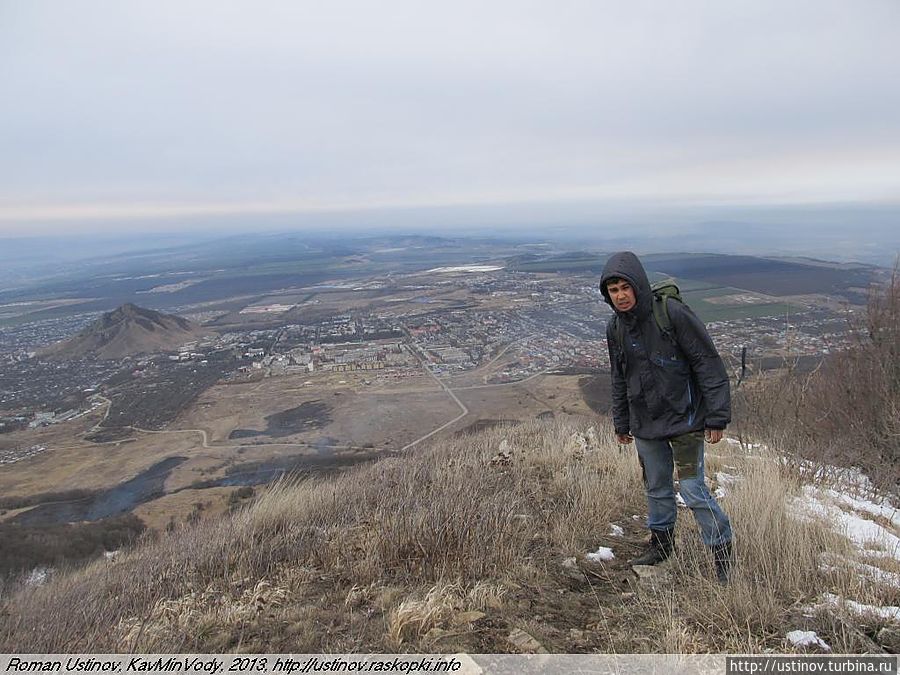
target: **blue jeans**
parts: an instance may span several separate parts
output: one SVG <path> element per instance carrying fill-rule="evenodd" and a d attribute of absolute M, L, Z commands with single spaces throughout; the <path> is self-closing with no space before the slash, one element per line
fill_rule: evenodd
<path fill-rule="evenodd" d="M 678 469 L 681 496 L 691 510 L 700 529 L 703 542 L 709 546 L 717 546 L 732 540 L 730 520 L 707 489 L 704 476 L 704 431 L 681 435 L 670 439 L 654 440 L 635 438 L 639 459 L 643 470 L 648 506 L 648 527 L 652 530 L 666 530 L 674 528 L 677 516 L 673 478 L 674 468 Z"/>

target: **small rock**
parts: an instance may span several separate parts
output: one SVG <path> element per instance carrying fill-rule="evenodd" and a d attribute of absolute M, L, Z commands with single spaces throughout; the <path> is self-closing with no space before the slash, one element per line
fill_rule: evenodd
<path fill-rule="evenodd" d="M 633 565 L 632 569 L 637 576 L 641 584 L 645 584 L 651 586 L 668 583 L 672 580 L 670 571 L 666 567 L 658 565 Z"/>
<path fill-rule="evenodd" d="M 585 438 L 582 434 L 576 432 L 571 435 L 570 440 L 575 444 L 576 448 L 583 451 L 587 448 L 587 442 Z"/>
<path fill-rule="evenodd" d="M 510 450 L 510 446 L 507 439 L 502 439 L 499 445 L 499 453 L 504 454 L 509 454 Z"/>
<path fill-rule="evenodd" d="M 578 565 L 578 560 L 574 557 L 565 558 L 562 564 L 562 571 L 564 576 L 578 582 L 584 582 L 585 580 L 584 574 Z"/>
<path fill-rule="evenodd" d="M 448 631 L 437 627 L 433 627 L 425 634 L 424 639 L 427 641 L 433 641 L 437 640 L 446 635 Z"/>
<path fill-rule="evenodd" d="M 586 451 L 588 448 L 588 444 L 583 435 L 576 432 L 570 438 L 570 444 L 574 446 L 572 453 L 574 459 L 578 460 L 582 460 Z"/>
<path fill-rule="evenodd" d="M 490 464 L 494 466 L 505 466 L 511 464 L 511 454 L 507 452 L 500 452 L 490 459 Z"/>
<path fill-rule="evenodd" d="M 488 608 L 493 609 L 502 609 L 503 605 L 502 600 L 498 597 L 492 595 L 485 599 L 484 603 Z"/>
<path fill-rule="evenodd" d="M 877 633 L 876 638 L 877 643 L 886 649 L 890 652 L 895 654 L 900 653 L 900 626 L 891 625 L 883 628 Z"/>
<path fill-rule="evenodd" d="M 455 626 L 460 626 L 478 621 L 486 616 L 485 612 L 475 611 L 468 611 L 456 614 L 451 620 L 451 624 Z"/>
<path fill-rule="evenodd" d="M 528 653 L 537 653 L 546 654 L 548 652 L 538 640 L 528 633 L 518 628 L 512 631 L 507 638 L 510 643 L 519 650 Z"/>

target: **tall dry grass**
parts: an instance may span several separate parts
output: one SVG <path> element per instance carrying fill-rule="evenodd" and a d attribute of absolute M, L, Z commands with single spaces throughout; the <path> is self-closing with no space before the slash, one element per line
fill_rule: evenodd
<path fill-rule="evenodd" d="M 726 586 L 715 583 L 708 553 L 682 526 L 679 530 L 678 551 L 673 563 L 674 585 L 643 597 L 641 617 L 658 636 L 657 650 L 668 652 L 696 652 L 757 653 L 773 650 L 792 651 L 784 636 L 792 629 L 816 630 L 829 641 L 834 653 L 857 653 L 879 648 L 872 640 L 879 629 L 888 623 L 883 620 L 865 620 L 816 607 L 825 592 L 877 606 L 896 606 L 900 597 L 900 588 L 873 583 L 848 566 L 826 570 L 822 564 L 828 554 L 850 560 L 860 557 L 845 537 L 831 529 L 831 523 L 803 516 L 798 502 L 810 477 L 810 470 L 801 471 L 774 447 L 749 451 L 731 448 L 725 462 L 742 477 L 721 501 L 733 522 L 737 563 Z M 882 559 L 875 564 L 886 571 L 898 571 L 898 560 Z"/>
<path fill-rule="evenodd" d="M 201 523 L 165 534 L 110 563 L 99 562 L 77 573 L 57 578 L 45 586 L 24 590 L 5 599 L 0 644 L 9 651 L 57 651 L 202 650 L 209 648 L 208 629 L 219 621 L 220 633 L 232 635 L 243 614 L 237 610 L 261 581 L 269 582 L 291 597 L 301 597 L 304 588 L 324 581 L 331 587 L 372 585 L 413 587 L 460 579 L 473 588 L 480 580 L 513 578 L 524 568 L 541 570 L 546 551 L 575 547 L 581 538 L 605 528 L 626 498 L 639 499 L 626 485 L 637 477 L 632 463 L 619 462 L 618 451 L 582 450 L 571 440 L 578 427 L 559 424 L 533 424 L 497 429 L 447 442 L 414 454 L 388 459 L 324 482 L 283 482 L 267 490 L 250 508 L 214 523 Z M 492 462 L 504 440 L 512 459 Z M 605 429 L 602 447 L 609 449 L 610 431 Z M 207 629 L 186 631 L 192 622 Z"/>
<path fill-rule="evenodd" d="M 689 513 L 681 512 L 672 585 L 640 589 L 632 600 L 621 600 L 622 588 L 595 579 L 592 586 L 566 590 L 560 583 L 561 560 L 593 549 L 614 522 L 626 522 L 646 508 L 634 448 L 615 445 L 611 428 L 594 420 L 527 423 L 445 441 L 320 482 L 283 482 L 264 492 L 250 507 L 217 521 L 195 524 L 153 539 L 110 562 L 99 562 L 73 574 L 60 575 L 44 586 L 8 593 L 0 602 L 0 652 L 336 651 L 442 651 L 446 635 L 469 636 L 472 650 L 512 649 L 502 638 L 513 628 L 542 629 L 534 614 L 582 610 L 593 605 L 594 648 L 609 651 L 710 651 L 755 652 L 782 647 L 784 632 L 801 620 L 827 626 L 828 618 L 803 619 L 801 609 L 826 589 L 862 600 L 889 600 L 884 590 L 861 585 L 855 574 L 820 573 L 817 558 L 825 550 L 848 553 L 846 543 L 821 524 L 792 518 L 792 500 L 801 485 L 795 468 L 773 455 L 752 455 L 735 448 L 734 456 L 716 457 L 724 448 L 710 448 L 709 466 L 733 466 L 744 478 L 723 501 L 734 523 L 738 564 L 727 587 L 713 583 L 710 562 Z M 858 647 L 862 638 L 841 621 L 836 649 Z M 613 544 L 622 558 L 635 549 L 635 541 Z M 558 618 L 568 627 L 588 620 L 587 615 Z M 472 628 L 484 613 L 494 632 Z M 561 610 L 558 602 L 568 593 L 572 601 Z M 519 604 L 526 593 L 531 610 Z"/>

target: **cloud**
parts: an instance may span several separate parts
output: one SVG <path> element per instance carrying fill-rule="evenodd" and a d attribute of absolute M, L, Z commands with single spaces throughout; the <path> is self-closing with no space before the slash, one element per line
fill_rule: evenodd
<path fill-rule="evenodd" d="M 6 95 L 0 114 L 0 232 L 46 217 L 75 220 L 134 215 L 335 210 L 379 207 L 616 199 L 692 201 L 880 201 L 900 193 L 900 46 L 894 36 L 900 8 L 893 0 L 767 2 L 453 2 L 133 2 L 35 1 L 3 4 L 0 36 L 0 88 Z"/>

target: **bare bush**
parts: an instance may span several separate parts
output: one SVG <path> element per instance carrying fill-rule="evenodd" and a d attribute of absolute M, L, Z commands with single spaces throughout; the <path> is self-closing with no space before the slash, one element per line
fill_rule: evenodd
<path fill-rule="evenodd" d="M 900 477 L 900 329 L 900 261 L 887 284 L 872 287 L 864 316 L 847 315 L 854 344 L 849 349 L 831 355 L 812 373 L 803 375 L 788 367 L 778 374 L 746 387 L 737 399 L 739 425 L 755 439 L 776 441 L 781 449 L 824 464 L 860 467 L 882 489 L 897 491 Z"/>
<path fill-rule="evenodd" d="M 3 553 L 0 559 L 0 577 L 12 576 L 40 567 L 55 567 L 76 565 L 101 555 L 105 551 L 114 551 L 132 544 L 145 529 L 142 521 L 132 514 L 127 514 L 94 522 L 56 525 L 24 525 L 0 521 L 0 549 Z"/>

